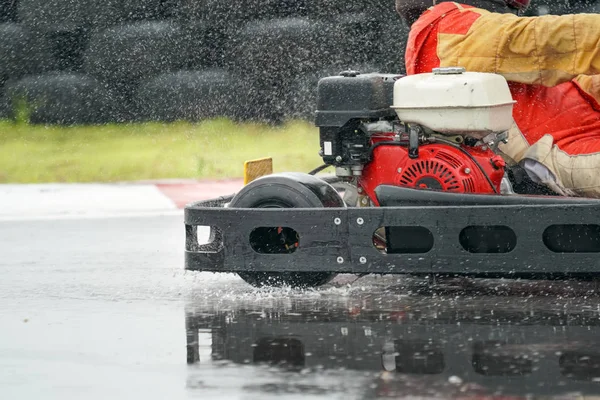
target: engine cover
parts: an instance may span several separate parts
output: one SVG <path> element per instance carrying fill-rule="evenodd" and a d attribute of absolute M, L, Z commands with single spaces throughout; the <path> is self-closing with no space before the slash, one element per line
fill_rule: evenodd
<path fill-rule="evenodd" d="M 505 163 L 501 156 L 488 149 L 484 150 L 478 148 L 465 146 L 457 147 L 441 143 L 420 145 L 418 158 L 413 159 L 409 157 L 407 147 L 396 144 L 381 144 L 373 150 L 371 162 L 365 166 L 359 184 L 367 195 L 377 204 L 375 190 L 381 184 L 442 191 L 465 193 L 500 193 L 500 186 L 504 173 Z"/>

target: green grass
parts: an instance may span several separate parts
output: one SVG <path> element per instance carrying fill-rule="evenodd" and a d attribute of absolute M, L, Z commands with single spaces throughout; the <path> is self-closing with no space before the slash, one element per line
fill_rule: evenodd
<path fill-rule="evenodd" d="M 239 124 L 226 120 L 212 120 L 196 124 L 180 122 L 168 124 L 156 123 L 68 127 L 31 125 L 0 120 L 0 183 L 81 182 L 107 182 L 152 179 L 187 178 L 231 178 L 242 177 L 244 160 L 272 156 L 275 171 L 308 171 L 322 164 L 319 155 L 318 129 L 311 123 L 297 121 L 278 127 L 256 124 Z"/>

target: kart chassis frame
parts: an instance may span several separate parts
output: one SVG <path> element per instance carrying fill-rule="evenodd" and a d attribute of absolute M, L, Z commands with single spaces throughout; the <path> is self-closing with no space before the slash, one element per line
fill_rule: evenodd
<path fill-rule="evenodd" d="M 317 271 L 341 273 L 374 274 L 441 274 L 509 276 L 516 275 L 558 274 L 563 275 L 594 274 L 600 272 L 600 204 L 493 205 L 417 206 L 269 209 L 246 209 L 225 207 L 232 196 L 192 203 L 185 208 L 186 247 L 184 267 L 188 270 L 223 272 L 259 271 L 270 272 L 298 271 L 305 272 Z M 430 248 L 424 252 L 384 253 L 373 245 L 373 234 L 379 227 L 418 227 L 432 239 Z M 256 227 L 292 227 L 299 235 L 299 246 L 292 254 L 262 254 L 255 251 L 250 244 L 250 234 Z M 470 250 L 463 242 L 465 229 L 475 232 L 470 239 L 487 241 L 485 248 L 493 250 L 481 252 Z M 514 243 L 508 246 L 501 243 L 497 246 L 488 242 L 498 239 L 494 227 L 514 237 Z M 198 233 L 201 226 L 210 227 L 210 239 L 208 244 L 198 244 Z M 498 240 L 505 241 L 506 235 Z"/>

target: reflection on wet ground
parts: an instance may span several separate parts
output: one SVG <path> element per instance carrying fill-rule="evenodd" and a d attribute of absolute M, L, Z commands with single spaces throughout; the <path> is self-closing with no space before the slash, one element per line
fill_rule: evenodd
<path fill-rule="evenodd" d="M 211 385 L 201 372 L 208 368 L 226 375 L 253 370 L 259 383 L 261 374 L 282 374 L 279 382 L 245 386 L 244 390 L 281 393 L 328 394 L 346 393 L 352 398 L 373 398 L 421 396 L 451 398 L 498 396 L 574 398 L 577 394 L 600 395 L 600 304 L 594 283 L 528 282 L 469 280 L 445 281 L 432 287 L 415 280 L 399 285 L 397 278 L 367 278 L 349 286 L 306 292 L 291 291 L 259 294 L 253 298 L 207 302 L 197 295 L 191 295 L 186 306 L 187 360 L 190 365 L 189 387 Z M 326 383 L 315 383 L 317 377 Z"/>
<path fill-rule="evenodd" d="M 575 399 L 579 393 L 591 396 L 600 395 L 600 292 L 594 283 L 461 280 L 440 282 L 431 288 L 426 281 L 397 276 L 340 277 L 332 284 L 317 290 L 255 289 L 233 274 L 197 273 L 183 270 L 184 232 L 180 216 L 75 220 L 17 221 L 0 223 L 0 399 L 58 399 L 217 399 L 301 399 L 450 398 L 519 397 Z"/>

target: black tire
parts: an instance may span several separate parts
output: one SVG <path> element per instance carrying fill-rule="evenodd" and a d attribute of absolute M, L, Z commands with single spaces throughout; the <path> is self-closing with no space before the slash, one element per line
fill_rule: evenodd
<path fill-rule="evenodd" d="M 323 44 L 328 65 L 338 65 L 340 68 L 347 69 L 350 64 L 360 64 L 371 63 L 379 57 L 380 46 L 379 41 L 382 25 L 379 17 L 372 16 L 367 13 L 348 13 L 346 14 L 334 15 L 321 23 L 325 32 L 327 32 L 326 38 L 328 42 Z"/>
<path fill-rule="evenodd" d="M 323 18 L 327 19 L 333 16 L 348 13 L 365 13 L 380 19 L 386 15 L 397 15 L 395 9 L 395 0 L 306 0 L 306 6 L 309 17 Z"/>
<path fill-rule="evenodd" d="M 0 23 L 9 22 L 16 22 L 18 18 L 17 0 L 2 0 L 0 3 Z"/>
<path fill-rule="evenodd" d="M 269 85 L 276 81 L 283 80 L 288 81 L 294 77 L 305 73 L 317 71 L 330 63 L 332 47 L 328 48 L 333 42 L 331 30 L 328 31 L 322 23 L 316 22 L 303 18 L 284 18 L 267 21 L 261 21 L 250 23 L 240 32 L 238 37 L 229 43 L 228 54 L 234 68 L 241 73 L 250 74 L 255 79 Z"/>
<path fill-rule="evenodd" d="M 317 104 L 317 91 L 318 81 L 322 78 L 339 74 L 341 71 L 350 69 L 360 71 L 361 73 L 380 72 L 380 68 L 360 63 L 352 62 L 344 65 L 331 66 L 320 71 L 303 74 L 291 79 L 283 79 L 275 80 L 269 84 L 260 79 L 248 79 L 243 81 L 244 99 L 248 104 L 252 104 L 252 107 L 240 107 L 240 114 L 236 113 L 240 120 L 265 122 L 275 124 L 283 123 L 287 120 L 297 120 L 314 121 Z"/>
<path fill-rule="evenodd" d="M 227 59 L 226 49 L 230 40 L 237 34 L 237 30 L 230 27 L 221 27 L 214 23 L 202 21 L 182 21 L 181 26 L 183 37 L 183 46 L 181 50 L 186 54 L 184 68 L 188 70 L 196 70 L 210 68 L 224 68 L 231 65 L 231 61 Z"/>
<path fill-rule="evenodd" d="M 599 4 L 597 0 L 583 0 L 576 2 L 578 3 L 575 8 L 571 10 L 571 13 L 587 13 L 596 14 L 600 13 L 600 2 Z"/>
<path fill-rule="evenodd" d="M 304 16 L 308 13 L 304 0 L 239 0 L 233 3 L 221 0 L 180 0 L 174 15 L 179 19 L 185 19 L 202 20 L 206 22 L 216 23 L 222 26 L 236 26 L 255 20 L 265 20 L 277 18 Z"/>
<path fill-rule="evenodd" d="M 91 77 L 79 74 L 51 73 L 45 75 L 31 76 L 7 84 L 6 93 L 9 101 L 14 104 L 24 101 L 29 113 L 30 122 L 36 124 L 55 124 L 68 125 L 106 123 L 114 118 L 114 100 L 107 89 L 103 87 L 100 83 Z"/>
<path fill-rule="evenodd" d="M 175 13 L 176 3 L 174 0 L 119 0 L 120 9 L 125 21 L 150 20 L 159 20 L 169 18 Z"/>
<path fill-rule="evenodd" d="M 291 0 L 250 0 L 238 1 L 234 4 L 220 0 L 178 0 L 179 3 L 173 14 L 176 21 L 181 24 L 186 36 L 188 69 L 197 69 L 205 67 L 213 67 L 230 68 L 239 62 L 238 48 L 243 47 L 244 43 L 238 40 L 239 33 L 247 23 L 262 20 L 266 21 L 277 18 L 304 16 L 306 11 L 303 1 Z M 247 69 L 244 73 L 249 74 Z"/>
<path fill-rule="evenodd" d="M 84 29 L 79 29 L 74 31 L 50 31 L 36 34 L 31 38 L 38 48 L 47 54 L 47 58 L 51 61 L 51 67 L 45 70 L 79 72 L 83 69 L 83 56 L 89 40 L 89 33 Z"/>
<path fill-rule="evenodd" d="M 243 82 L 244 94 L 244 99 L 251 107 L 241 108 L 238 116 L 241 121 L 247 121 L 268 124 L 275 126 L 282 124 L 288 119 L 292 117 L 293 109 L 292 111 L 293 104 L 292 99 L 295 93 L 292 83 L 288 80 L 281 80 L 268 83 L 254 77 L 249 77 Z"/>
<path fill-rule="evenodd" d="M 138 109 L 143 120 L 174 121 L 179 120 L 198 121 L 218 117 L 224 117 L 236 119 L 242 107 L 249 107 L 246 103 L 240 100 L 244 94 L 240 87 L 240 80 L 234 78 L 226 70 L 214 70 L 201 71 L 184 71 L 160 75 L 141 85 L 137 94 Z"/>
<path fill-rule="evenodd" d="M 18 0 L 18 18 L 27 26 L 38 31 L 63 31 L 75 31 L 79 29 L 102 29 L 114 24 L 130 21 L 151 20 L 158 20 L 170 18 L 173 14 L 176 7 L 176 0 L 105 0 L 101 1 L 93 0 Z"/>
<path fill-rule="evenodd" d="M 181 20 L 190 20 L 210 22 L 213 21 L 221 26 L 230 25 L 237 25 L 252 19 L 250 14 L 257 11 L 253 9 L 247 9 L 244 3 L 238 2 L 233 3 L 220 0 L 180 0 L 178 8 L 176 12 L 176 17 Z"/>
<path fill-rule="evenodd" d="M 58 0 L 18 0 L 18 16 L 20 21 L 29 28 L 36 31 L 46 32 L 51 31 L 75 31 L 86 26 L 86 1 Z"/>
<path fill-rule="evenodd" d="M 11 112 L 8 100 L 5 94 L 5 91 L 3 87 L 0 87 L 0 120 L 7 119 L 11 118 Z"/>
<path fill-rule="evenodd" d="M 331 60 L 339 60 L 333 43 L 334 31 L 326 29 L 325 24 L 302 18 L 286 18 L 267 21 L 262 21 L 249 24 L 239 33 L 238 37 L 229 41 L 226 59 L 227 64 L 240 75 L 248 76 L 248 80 L 252 85 L 248 92 L 249 102 L 255 106 L 244 115 L 244 119 L 263 121 L 277 124 L 294 117 L 294 108 L 298 105 L 305 109 L 307 105 L 301 105 L 302 100 L 297 97 L 298 87 L 297 77 L 313 74 L 331 64 Z"/>
<path fill-rule="evenodd" d="M 138 80 L 180 69 L 185 56 L 181 51 L 183 38 L 182 32 L 178 25 L 170 22 L 137 22 L 118 25 L 97 33 L 92 36 L 84 58 L 84 67 L 86 72 L 98 78 L 129 89 L 140 81 Z"/>
<path fill-rule="evenodd" d="M 394 74 L 406 74 L 405 61 L 405 53 L 410 29 L 405 22 L 398 18 L 387 22 L 382 25 L 381 37 L 378 46 L 379 47 L 378 65 L 380 65 L 382 72 Z"/>
<path fill-rule="evenodd" d="M 14 23 L 2 23 L 0 26 L 0 61 L 0 85 L 4 79 L 18 77 L 23 74 L 22 70 L 26 56 L 25 51 L 28 47 L 30 39 L 29 34 L 22 26 Z"/>
<path fill-rule="evenodd" d="M 299 173 L 281 173 L 262 177 L 250 183 L 240 190 L 232 200 L 228 206 L 239 208 L 265 208 L 269 207 L 290 208 L 296 208 L 345 207 L 344 202 L 333 187 L 322 180 L 311 175 Z M 248 283 L 256 287 L 269 286 L 315 287 L 323 285 L 335 277 L 336 273 L 324 272 L 248 272 L 239 272 L 240 277 Z"/>

